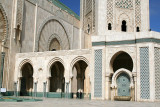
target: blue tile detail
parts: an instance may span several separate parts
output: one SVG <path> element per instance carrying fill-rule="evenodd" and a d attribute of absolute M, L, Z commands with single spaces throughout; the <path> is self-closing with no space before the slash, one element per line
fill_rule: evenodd
<path fill-rule="evenodd" d="M 160 98 L 160 48 L 154 48 L 154 58 L 155 62 L 154 60 L 155 64 L 155 99 L 159 100 Z"/>
<path fill-rule="evenodd" d="M 140 95 L 141 99 L 150 99 L 150 80 L 149 65 L 149 48 L 147 47 L 143 47 L 141 48 L 140 49 L 140 90 L 141 88 L 140 93 L 141 91 Z"/>
<path fill-rule="evenodd" d="M 94 59 L 95 59 L 94 68 L 94 97 L 102 97 L 102 49 L 98 49 L 100 50 L 95 50 L 95 54 Z"/>

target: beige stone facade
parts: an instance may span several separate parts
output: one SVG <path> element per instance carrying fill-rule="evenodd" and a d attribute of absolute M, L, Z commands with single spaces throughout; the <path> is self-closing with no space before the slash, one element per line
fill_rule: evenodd
<path fill-rule="evenodd" d="M 72 98 L 81 97 L 94 99 L 113 100 L 149 101 L 160 101 L 160 63 L 160 39 L 159 37 L 160 33 L 156 32 L 150 31 L 149 18 L 149 0 L 80 0 L 81 8 L 80 18 L 71 10 L 63 4 L 56 0 L 0 0 L 0 52 L 2 53 L 1 58 L 1 71 L 2 87 L 7 89 L 6 95 L 43 97 L 60 98 L 65 97 Z"/>

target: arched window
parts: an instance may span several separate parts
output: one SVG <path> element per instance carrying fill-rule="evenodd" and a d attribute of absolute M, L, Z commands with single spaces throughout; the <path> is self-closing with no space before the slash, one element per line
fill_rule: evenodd
<path fill-rule="evenodd" d="M 140 28 L 138 26 L 136 29 L 137 32 L 140 32 Z"/>
<path fill-rule="evenodd" d="M 87 31 L 89 35 L 90 33 L 90 25 L 88 23 L 88 26 Z"/>
<path fill-rule="evenodd" d="M 128 31 L 127 30 L 127 24 L 126 26 L 127 23 L 124 19 L 122 22 L 121 30 L 124 32 Z"/>
<path fill-rule="evenodd" d="M 108 30 L 112 30 L 112 26 L 110 22 L 108 25 Z"/>
<path fill-rule="evenodd" d="M 61 50 L 61 47 L 59 41 L 58 42 L 57 38 L 53 38 L 51 42 L 50 41 L 49 51 L 54 51 Z"/>

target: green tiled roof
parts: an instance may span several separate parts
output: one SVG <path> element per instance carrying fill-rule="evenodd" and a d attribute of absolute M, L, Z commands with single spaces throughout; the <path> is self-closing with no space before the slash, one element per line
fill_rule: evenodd
<path fill-rule="evenodd" d="M 50 1 L 55 5 L 63 10 L 65 10 L 70 14 L 72 15 L 79 20 L 80 20 L 79 14 L 78 16 L 75 12 L 74 12 L 68 7 L 58 0 L 47 0 Z"/>

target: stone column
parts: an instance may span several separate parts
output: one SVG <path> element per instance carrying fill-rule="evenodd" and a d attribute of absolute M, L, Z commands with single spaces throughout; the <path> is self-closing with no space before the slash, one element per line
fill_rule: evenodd
<path fill-rule="evenodd" d="M 43 82 L 43 97 L 47 97 L 46 94 L 46 90 L 47 86 L 46 88 L 47 84 L 47 80 L 46 82 Z"/>
<path fill-rule="evenodd" d="M 50 90 L 50 77 L 47 77 L 46 80 L 46 92 L 49 92 Z"/>
<path fill-rule="evenodd" d="M 18 95 L 16 96 L 20 96 L 21 86 L 21 77 L 19 77 L 17 83 L 17 87 Z"/>
<path fill-rule="evenodd" d="M 17 97 L 17 87 L 18 81 L 16 82 L 14 82 L 14 96 Z"/>
<path fill-rule="evenodd" d="M 1 91 L 3 80 L 3 76 L 4 64 L 5 52 L 2 52 L 1 55 L 1 71 L 0 84 L 0 98 L 1 96 Z"/>
<path fill-rule="evenodd" d="M 4 64 L 5 52 L 2 52 L 1 55 L 1 71 L 0 84 L 0 88 L 2 88 L 3 78 L 3 76 Z"/>
<path fill-rule="evenodd" d="M 34 97 L 37 97 L 37 86 L 38 82 L 34 82 Z"/>
<path fill-rule="evenodd" d="M 115 95 L 116 89 L 115 87 L 110 87 L 112 88 L 111 91 L 111 100 L 114 101 L 114 96 L 117 96 Z"/>
<path fill-rule="evenodd" d="M 106 95 L 105 96 L 106 100 L 110 100 L 111 98 L 111 89 L 110 91 L 111 83 L 111 73 L 107 73 L 106 76 L 105 80 L 106 82 L 105 91 Z"/>
<path fill-rule="evenodd" d="M 133 78 L 134 82 L 134 101 L 137 101 L 137 74 L 135 72 L 133 75 L 134 80 Z"/>

